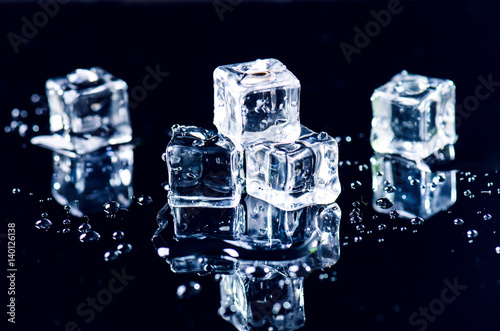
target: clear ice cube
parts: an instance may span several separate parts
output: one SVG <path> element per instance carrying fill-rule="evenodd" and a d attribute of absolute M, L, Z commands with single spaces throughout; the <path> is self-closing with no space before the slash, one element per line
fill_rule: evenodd
<path fill-rule="evenodd" d="M 450 80 L 433 78 L 412 74 L 403 71 L 393 77 L 389 82 L 375 90 L 371 98 L 373 114 L 371 136 L 371 145 L 376 152 L 398 154 L 410 159 L 423 159 L 456 142 L 457 136 L 455 130 L 455 84 Z"/>
<path fill-rule="evenodd" d="M 173 136 L 166 149 L 166 162 L 168 167 L 169 185 L 168 201 L 171 207 L 202 207 L 223 208 L 236 207 L 240 201 L 243 180 L 242 151 L 236 147 L 230 140 L 219 135 L 214 131 L 192 126 L 173 125 L 172 130 Z"/>
<path fill-rule="evenodd" d="M 94 151 L 105 146 L 129 142 L 132 138 L 132 131 L 128 107 L 127 84 L 122 80 L 117 78 L 100 68 L 95 67 L 88 69 L 78 69 L 64 77 L 49 79 L 46 83 L 46 90 L 50 112 L 50 129 L 53 134 L 52 136 L 40 136 L 33 138 L 32 142 L 55 150 L 69 150 L 81 154 Z"/>
<path fill-rule="evenodd" d="M 223 239 L 238 239 L 245 230 L 245 224 L 242 220 L 244 219 L 244 208 L 239 204 L 238 206 L 229 208 L 172 207 L 171 210 L 174 222 L 175 238 L 180 239 L 193 238 L 202 239 L 207 237 Z"/>
<path fill-rule="evenodd" d="M 327 205 L 314 205 L 291 211 L 286 211 L 278 208 L 270 204 L 263 200 L 247 195 L 244 200 L 246 211 L 246 231 L 245 235 L 241 237 L 242 244 L 261 249 L 285 249 L 298 244 L 302 243 L 312 237 L 314 232 L 325 226 L 323 224 L 328 214 L 333 217 L 330 221 L 330 225 L 334 227 L 324 231 L 335 231 L 337 227 L 335 223 L 336 219 L 340 220 L 340 209 L 337 204 Z"/>
<path fill-rule="evenodd" d="M 129 145 L 118 145 L 105 147 L 93 152 L 80 155 L 69 153 L 53 152 L 52 194 L 56 201 L 62 205 L 67 205 L 71 207 L 70 212 L 74 215 L 80 217 L 86 214 L 101 211 L 104 203 L 111 201 L 118 201 L 124 209 L 129 206 L 133 195 L 132 179 L 134 160 L 133 148 Z"/>
<path fill-rule="evenodd" d="M 246 187 L 248 194 L 266 201 L 283 210 L 293 210 L 316 204 L 329 204 L 334 202 L 340 193 L 340 183 L 338 177 L 338 148 L 336 140 L 324 132 L 316 133 L 303 126 L 298 140 L 292 143 L 259 142 L 248 146 L 245 151 L 246 161 Z"/>
<path fill-rule="evenodd" d="M 262 275 L 249 274 L 240 269 L 230 275 L 222 275 L 220 282 L 221 304 L 219 315 L 240 330 L 295 330 L 305 325 L 304 294 L 303 277 L 292 276 L 287 273 L 269 267 L 264 265 L 263 268 L 272 269 Z M 246 263 L 242 267 L 254 269 L 261 268 L 253 263 Z"/>
<path fill-rule="evenodd" d="M 373 207 L 377 212 L 388 214 L 392 209 L 396 209 L 401 217 L 411 219 L 417 217 L 428 218 L 443 210 L 449 209 L 456 201 L 457 196 L 456 183 L 456 171 L 432 171 L 426 163 L 419 161 L 413 161 L 395 155 L 383 154 L 374 154 L 371 159 L 373 192 L 373 199 L 372 203 Z M 382 197 L 388 198 L 394 205 L 389 209 L 382 208 L 375 202 Z"/>
<path fill-rule="evenodd" d="M 230 138 L 236 145 L 249 143 L 261 139 L 278 142 L 291 142 L 298 138 L 300 131 L 299 110 L 300 82 L 281 62 L 275 59 L 260 59 L 255 61 L 221 66 L 217 67 L 214 72 L 214 123 L 220 133 Z"/>

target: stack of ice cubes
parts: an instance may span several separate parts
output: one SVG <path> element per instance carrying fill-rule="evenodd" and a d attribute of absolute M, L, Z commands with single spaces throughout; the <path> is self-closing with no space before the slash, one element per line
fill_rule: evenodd
<path fill-rule="evenodd" d="M 402 216 L 410 218 L 415 217 L 429 217 L 442 210 L 450 207 L 456 200 L 456 186 L 455 171 L 433 171 L 433 165 L 454 160 L 454 144 L 457 139 L 455 128 L 455 85 L 451 80 L 425 77 L 403 71 L 393 77 L 389 82 L 375 90 L 371 98 L 373 113 L 371 136 L 370 142 L 375 153 L 371 160 L 373 180 L 373 207 L 380 212 L 390 212 L 377 205 L 376 201 L 382 197 L 389 198 Z"/>
<path fill-rule="evenodd" d="M 318 210 L 317 205 L 326 206 L 334 203 L 340 192 L 340 185 L 338 177 L 338 149 L 336 141 L 325 132 L 317 133 L 300 124 L 299 111 L 300 81 L 277 59 L 264 59 L 250 62 L 220 66 L 214 70 L 214 121 L 217 131 L 191 126 L 173 125 L 172 138 L 167 147 L 165 155 L 169 176 L 168 201 L 174 221 L 176 239 L 216 237 L 226 239 L 236 239 L 256 247 L 285 248 L 303 239 L 305 234 L 314 232 L 314 227 L 309 224 Z"/>
<path fill-rule="evenodd" d="M 98 67 L 87 69 L 77 69 L 65 76 L 49 79 L 46 83 L 46 91 L 50 115 L 50 127 L 51 135 L 40 135 L 32 138 L 31 143 L 53 150 L 53 163 L 52 194 L 60 204 L 70 206 L 72 214 L 79 216 L 100 210 L 105 202 L 113 200 L 119 201 L 123 207 L 127 207 L 132 196 L 133 149 L 131 145 L 125 145 L 133 138 L 128 106 L 127 83 Z"/>

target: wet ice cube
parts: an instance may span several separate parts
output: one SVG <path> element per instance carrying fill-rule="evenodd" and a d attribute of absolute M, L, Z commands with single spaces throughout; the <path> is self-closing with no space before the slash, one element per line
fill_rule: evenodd
<path fill-rule="evenodd" d="M 272 270 L 260 277 L 245 272 L 241 270 L 237 270 L 232 274 L 222 276 L 220 281 L 221 305 L 219 312 L 222 318 L 231 323 L 239 330 L 294 330 L 302 327 L 305 323 L 303 277 L 296 277 L 276 270 Z M 242 265 L 247 268 L 256 269 L 254 265 Z"/>
<path fill-rule="evenodd" d="M 298 243 L 309 237 L 314 229 L 314 210 L 316 206 L 303 208 L 292 211 L 287 211 L 277 208 L 263 200 L 247 195 L 244 200 L 246 211 L 246 233 L 241 239 L 252 247 L 268 249 L 282 249 L 290 247 L 294 243 Z"/>
<path fill-rule="evenodd" d="M 94 151 L 103 146 L 129 142 L 132 137 L 132 132 L 128 107 L 127 84 L 122 80 L 117 78 L 100 68 L 95 67 L 88 69 L 78 69 L 64 77 L 49 79 L 46 83 L 46 90 L 50 112 L 50 128 L 54 136 L 49 140 L 40 140 L 40 144 L 45 145 L 53 149 L 64 149 L 76 151 L 76 153 L 84 153 Z"/>
<path fill-rule="evenodd" d="M 373 192 L 373 208 L 378 212 L 388 214 L 391 210 L 396 209 L 401 217 L 410 219 L 417 217 L 428 218 L 443 210 L 450 208 L 456 201 L 457 196 L 456 185 L 456 171 L 432 171 L 426 163 L 419 161 L 413 161 L 395 155 L 383 154 L 374 154 L 371 159 Z M 379 198 L 387 198 L 393 203 L 393 207 L 386 209 L 380 207 L 376 202 Z"/>
<path fill-rule="evenodd" d="M 450 80 L 440 79 L 411 74 L 403 71 L 392 78 L 389 82 L 375 90 L 371 98 L 373 113 L 371 137 L 371 145 L 376 152 L 398 154 L 411 159 L 423 159 L 437 152 L 450 144 L 454 144 L 457 138 L 455 130 L 455 84 Z"/>
<path fill-rule="evenodd" d="M 196 238 L 201 239 L 207 237 L 225 239 L 237 239 L 245 232 L 244 211 L 241 205 L 229 208 L 183 207 L 172 207 L 171 210 L 174 221 L 175 239 Z"/>
<path fill-rule="evenodd" d="M 294 143 L 281 143 L 265 142 L 252 144 L 246 148 L 246 185 L 248 194 L 263 200 L 283 210 L 293 210 L 316 204 L 326 204 L 333 203 L 340 193 L 340 185 L 338 177 L 338 147 L 335 140 L 324 132 L 316 133 L 303 126 L 301 136 Z"/>
<path fill-rule="evenodd" d="M 213 75 L 214 79 L 214 123 L 220 133 L 228 137 L 236 144 L 244 144 L 261 139 L 278 142 L 291 142 L 298 138 L 300 131 L 299 110 L 300 82 L 281 62 L 275 59 L 265 59 L 243 63 L 220 66 L 216 68 Z"/>
<path fill-rule="evenodd" d="M 71 207 L 70 212 L 74 215 L 80 217 L 86 214 L 101 211 L 104 203 L 111 201 L 118 201 L 124 209 L 129 206 L 133 195 L 132 180 L 134 157 L 132 146 L 128 145 L 118 145 L 105 147 L 93 152 L 77 155 L 70 153 L 53 152 L 52 196 L 62 205 L 67 205 Z"/>
<path fill-rule="evenodd" d="M 241 197 L 242 185 L 242 152 L 228 139 L 218 135 L 215 131 L 207 130 L 199 127 L 174 125 L 172 129 L 173 136 L 167 147 L 166 154 L 166 160 L 168 168 L 169 182 L 168 202 L 173 207 L 202 207 L 225 208 L 237 206 Z"/>

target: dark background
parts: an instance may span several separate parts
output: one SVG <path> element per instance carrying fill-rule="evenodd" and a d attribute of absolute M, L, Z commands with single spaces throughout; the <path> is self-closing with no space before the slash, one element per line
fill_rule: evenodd
<path fill-rule="evenodd" d="M 26 121 L 46 128 L 47 116 L 35 116 L 30 98 L 33 93 L 43 94 L 46 79 L 96 65 L 125 80 L 131 89 L 141 85 L 148 65 L 170 74 L 131 111 L 134 134 L 138 144 L 135 150 L 134 193 L 152 196 L 154 203 L 148 207 L 135 204 L 117 220 L 106 219 L 103 213 L 90 215 L 91 223 L 104 237 L 93 246 L 78 242 L 75 229 L 81 221 L 74 218 L 70 235 L 56 233 L 65 212 L 50 198 L 51 152 L 29 145 L 29 137 L 1 131 L 1 145 L 3 149 L 0 203 L 1 233 L 7 233 L 7 222 L 17 223 L 17 328 L 21 330 L 63 330 L 67 323 L 74 320 L 84 330 L 127 330 L 132 329 L 175 330 L 233 329 L 216 314 L 219 303 L 218 285 L 213 278 L 171 274 L 168 265 L 157 256 L 149 240 L 156 227 L 155 214 L 167 200 L 161 184 L 166 180 L 166 168 L 160 158 L 168 142 L 168 129 L 175 123 L 212 127 L 213 105 L 212 72 L 219 65 L 272 57 L 279 59 L 301 80 L 301 122 L 312 129 L 342 137 L 340 159 L 367 164 L 372 152 L 367 139 L 371 118 L 370 93 L 401 70 L 455 81 L 457 88 L 457 104 L 474 95 L 480 76 L 499 81 L 500 3 L 493 1 L 401 1 L 402 11 L 347 62 L 339 46 L 342 41 L 354 45 L 355 27 L 362 29 L 373 20 L 372 11 L 386 10 L 388 1 L 288 2 L 246 2 L 154 3 L 121 2 L 66 3 L 16 52 L 7 38 L 10 32 L 22 36 L 23 16 L 30 22 L 41 8 L 37 3 L 0 3 L 0 101 L 0 128 L 10 125 L 12 108 L 28 109 Z M 354 201 L 371 199 L 370 174 L 349 166 L 340 169 L 343 192 L 338 202 L 344 213 L 340 234 L 343 245 L 339 263 L 325 273 L 337 276 L 337 281 L 319 280 L 317 271 L 305 281 L 306 330 L 419 330 L 408 322 L 409 315 L 440 297 L 446 279 L 468 286 L 465 291 L 427 326 L 427 330 L 500 330 L 500 256 L 494 253 L 500 241 L 495 231 L 500 221 L 496 176 L 499 160 L 499 91 L 495 91 L 458 127 L 457 158 L 451 167 L 478 175 L 473 183 L 460 171 L 458 177 L 458 201 L 449 211 L 434 216 L 417 229 L 406 220 L 390 221 L 386 215 L 380 215 L 379 221 L 365 224 L 375 232 L 356 244 L 352 239 L 358 233 L 347 217 Z M 124 268 L 135 278 L 88 325 L 76 311 L 77 305 L 106 287 L 113 271 Z M 103 253 L 116 245 L 109 237 L 115 228 L 123 228 L 134 251 L 114 262 L 103 262 Z M 201 283 L 202 292 L 185 300 L 176 297 L 176 287 L 192 280 Z M 57 226 L 42 233 L 33 224 L 46 211 Z M 481 234 L 469 245 L 465 231 L 474 228 Z M 231 7 L 220 17 L 213 3 L 222 3 Z M 492 195 L 479 193 L 488 182 L 494 182 Z M 383 235 L 375 230 L 382 220 L 389 228 Z M 477 193 L 475 199 L 466 198 L 462 192 L 468 188 Z M 2 261 L 7 261 L 6 239 L 2 237 Z M 3 308 L 7 301 L 6 286 L 0 290 Z M 464 227 L 453 226 L 455 217 L 464 218 Z M 364 185 L 353 191 L 349 183 L 358 180 Z M 483 213 L 491 213 L 494 219 L 485 223 Z M 21 194 L 12 195 L 12 188 L 21 188 Z M 346 143 L 346 134 L 354 139 Z M 368 206 L 367 215 L 374 214 Z"/>

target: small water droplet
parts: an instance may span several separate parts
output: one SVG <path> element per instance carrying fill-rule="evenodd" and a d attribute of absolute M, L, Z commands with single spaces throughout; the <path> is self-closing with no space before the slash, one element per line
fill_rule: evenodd
<path fill-rule="evenodd" d="M 123 239 L 125 235 L 123 231 L 117 230 L 119 231 L 115 231 L 112 235 L 113 239 L 116 240 L 121 240 Z"/>
<path fill-rule="evenodd" d="M 467 237 L 470 238 L 476 238 L 478 235 L 478 231 L 474 229 L 470 229 L 472 230 L 468 230 L 467 233 Z"/>
<path fill-rule="evenodd" d="M 64 219 L 62 222 L 63 225 L 67 225 L 71 224 L 71 220 L 69 219 Z"/>
<path fill-rule="evenodd" d="M 18 188 L 13 188 L 12 190 L 12 194 L 14 194 L 15 195 L 20 193 L 22 191 Z"/>
<path fill-rule="evenodd" d="M 115 250 L 116 251 L 109 251 L 104 254 L 104 260 L 107 261 L 113 261 L 119 258 L 120 252 Z"/>
<path fill-rule="evenodd" d="M 91 225 L 88 223 L 82 223 L 78 228 L 78 232 L 83 233 L 88 233 L 91 229 Z"/>
<path fill-rule="evenodd" d="M 424 219 L 420 217 L 416 217 L 412 219 L 411 220 L 411 224 L 414 225 L 422 225 L 424 223 Z"/>
<path fill-rule="evenodd" d="M 395 219 L 399 217 L 399 213 L 395 208 L 393 211 L 392 209 L 389 213 L 390 220 L 391 219 Z"/>
<path fill-rule="evenodd" d="M 491 220 L 492 219 L 492 215 L 490 214 L 485 214 L 484 216 L 483 214 L 483 219 L 486 220 Z"/>
<path fill-rule="evenodd" d="M 356 182 L 352 182 L 350 185 L 351 189 L 356 189 L 362 186 L 362 183 L 359 181 L 354 181 Z"/>
<path fill-rule="evenodd" d="M 360 242 L 364 239 L 360 236 L 355 236 L 354 238 L 354 242 Z"/>
<path fill-rule="evenodd" d="M 146 196 L 142 195 L 137 198 L 137 204 L 141 205 L 142 206 L 146 206 L 150 205 L 153 201 L 153 200 L 150 196 Z"/>
<path fill-rule="evenodd" d="M 41 219 L 36 221 L 35 223 L 35 227 L 38 229 L 43 230 L 47 230 L 52 226 L 52 222 L 48 219 L 47 218 L 43 218 Z"/>
<path fill-rule="evenodd" d="M 456 218 L 454 221 L 454 225 L 462 225 L 464 224 L 464 220 L 460 218 Z"/>
<path fill-rule="evenodd" d="M 103 205 L 104 211 L 107 215 L 108 218 L 115 218 L 117 213 L 119 212 L 121 207 L 120 203 L 115 201 L 110 201 L 112 202 L 107 202 Z"/>
<path fill-rule="evenodd" d="M 388 193 L 392 193 L 396 191 L 396 188 L 394 186 L 390 185 L 388 187 L 387 185 L 384 189 L 384 191 Z"/>
<path fill-rule="evenodd" d="M 470 196 L 472 193 L 469 189 L 463 192 L 464 196 Z"/>
<path fill-rule="evenodd" d="M 132 245 L 128 243 L 124 243 L 126 244 L 120 244 L 117 246 L 117 250 L 124 254 L 130 253 L 132 250 Z"/>
<path fill-rule="evenodd" d="M 393 202 L 388 199 L 389 198 L 383 197 L 376 200 L 376 205 L 381 208 L 384 209 L 388 209 L 392 207 L 393 206 Z"/>
<path fill-rule="evenodd" d="M 386 225 L 382 223 L 383 224 L 378 225 L 378 230 L 383 231 L 381 230 L 386 230 L 387 226 Z"/>
<path fill-rule="evenodd" d="M 47 218 L 48 217 L 48 213 L 44 212 L 42 213 L 41 214 L 42 219 L 43 218 Z"/>
<path fill-rule="evenodd" d="M 182 299 L 191 297 L 200 293 L 201 289 L 201 285 L 197 282 L 191 281 L 190 283 L 184 284 L 179 285 L 176 292 L 179 299 Z"/>
<path fill-rule="evenodd" d="M 496 254 L 500 254 L 500 246 L 496 246 L 498 247 L 495 247 L 495 250 Z"/>
<path fill-rule="evenodd" d="M 90 232 L 83 233 L 80 235 L 79 240 L 84 243 L 94 242 L 99 240 L 100 238 L 100 234 L 94 231 L 88 231 Z"/>
<path fill-rule="evenodd" d="M 400 231 L 404 232 L 402 231 L 407 231 L 407 227 L 402 227 L 401 226 Z"/>
<path fill-rule="evenodd" d="M 199 140 L 197 139 L 192 142 L 192 146 L 197 147 L 201 147 L 205 145 L 205 142 L 203 140 Z"/>
<path fill-rule="evenodd" d="M 356 226 L 356 230 L 361 231 L 365 229 L 365 225 L 361 224 L 360 224 Z"/>
<path fill-rule="evenodd" d="M 487 187 L 491 187 L 495 184 L 492 182 L 488 182 L 487 185 Z"/>
<path fill-rule="evenodd" d="M 65 234 L 70 233 L 71 230 L 68 228 L 63 228 L 62 233 Z"/>

